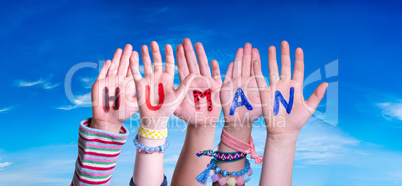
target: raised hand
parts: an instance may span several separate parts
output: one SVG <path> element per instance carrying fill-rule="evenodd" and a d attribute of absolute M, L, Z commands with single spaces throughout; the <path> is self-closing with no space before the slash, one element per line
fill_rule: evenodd
<path fill-rule="evenodd" d="M 90 125 L 91 127 L 108 131 L 118 133 L 123 122 L 130 118 L 134 114 L 138 111 L 138 107 L 136 105 L 136 96 L 135 84 L 132 75 L 129 71 L 129 58 L 135 54 L 132 51 L 132 45 L 127 44 L 124 51 L 117 49 L 112 60 L 113 61 L 107 60 L 103 66 L 96 81 L 93 86 L 91 91 L 92 99 L 93 117 Z"/>
<path fill-rule="evenodd" d="M 165 72 L 163 72 L 163 68 L 162 59 L 158 44 L 154 40 L 151 44 L 152 55 L 154 62 L 153 67 L 152 64 L 147 45 L 142 46 L 142 56 L 144 68 L 144 79 L 141 75 L 139 69 L 139 62 L 138 53 L 134 51 L 134 55 L 130 59 L 130 65 L 136 85 L 137 95 L 141 118 L 141 124 L 155 130 L 163 129 L 167 127 L 166 125 L 169 117 L 182 101 L 184 98 L 185 94 L 188 90 L 188 83 L 192 83 L 193 75 L 189 74 L 182 82 L 179 87 L 175 90 L 174 85 L 174 77 L 175 65 L 173 51 L 170 45 L 165 46 L 166 59 Z"/>
<path fill-rule="evenodd" d="M 300 130 L 312 115 L 325 93 L 327 87 L 327 83 L 321 83 L 306 102 L 303 97 L 303 87 L 304 65 L 303 52 L 301 48 L 296 49 L 295 62 L 295 66 L 292 80 L 291 78 L 291 62 L 289 52 L 289 44 L 284 40 L 281 45 L 281 74 L 279 79 L 278 65 L 277 64 L 275 47 L 271 46 L 269 49 L 269 71 L 270 85 L 268 88 L 261 71 L 261 65 L 259 60 L 253 61 L 253 66 L 261 96 L 261 100 L 265 122 L 267 126 L 267 136 L 264 155 L 264 160 L 261 173 L 260 185 L 278 185 L 279 182 L 282 185 L 292 185 L 292 172 L 296 146 L 297 137 Z"/>
<path fill-rule="evenodd" d="M 239 125 L 243 126 L 247 125 L 251 132 L 251 124 L 261 116 L 262 112 L 260 104 L 260 95 L 258 91 L 256 91 L 257 85 L 252 68 L 252 61 L 261 59 L 257 49 L 252 49 L 252 44 L 246 43 L 244 48 L 239 48 L 236 54 L 235 61 L 229 65 L 223 85 L 221 89 L 221 100 L 226 123 L 228 125 L 234 125 L 234 127 L 240 128 Z"/>
<path fill-rule="evenodd" d="M 221 99 L 225 121 L 225 125 L 223 130 L 233 137 L 245 143 L 250 144 L 251 142 L 251 132 L 253 124 L 262 114 L 262 112 L 257 84 L 252 69 L 252 61 L 261 59 L 257 49 L 252 49 L 252 45 L 250 43 L 246 43 L 244 48 L 239 48 L 236 54 L 235 61 L 229 65 L 223 85 L 221 89 Z M 228 163 L 217 163 L 219 167 L 230 172 L 233 171 L 237 171 L 243 169 L 245 164 L 245 159 Z M 226 152 L 238 151 L 233 146 L 231 147 L 221 141 L 218 146 L 219 151 Z"/>
<path fill-rule="evenodd" d="M 211 60 L 212 72 L 212 76 L 207 57 L 202 44 L 196 42 L 195 47 L 198 57 L 198 62 L 190 39 L 187 38 L 183 40 L 183 44 L 178 45 L 176 55 L 180 80 L 181 84 L 186 81 L 186 77 L 190 74 L 194 74 L 194 80 L 191 82 L 189 90 L 185 98 L 176 110 L 174 114 L 188 123 L 188 124 L 199 125 L 215 124 L 218 120 L 221 112 L 220 93 L 220 89 L 222 84 L 222 80 L 220 74 L 219 65 L 216 60 Z"/>
<path fill-rule="evenodd" d="M 211 76 L 208 60 L 203 47 L 201 43 L 196 43 L 195 47 L 198 58 L 198 62 L 190 39 L 184 39 L 182 44 L 178 45 L 176 53 L 177 57 L 179 75 L 181 83 L 186 82 L 186 77 L 190 74 L 194 74 L 194 79 L 191 83 L 188 91 L 186 97 L 175 111 L 175 115 L 182 119 L 190 125 L 187 125 L 186 135 L 182 150 L 174 172 L 171 185 L 200 185 L 195 178 L 199 173 L 205 169 L 205 165 L 210 161 L 206 158 L 198 158 L 195 154 L 201 150 L 212 149 L 213 145 L 215 130 L 215 125 L 219 118 L 221 110 L 221 106 L 219 97 L 219 93 L 222 83 L 220 75 L 219 66 L 216 60 L 211 60 L 212 72 Z"/>
<path fill-rule="evenodd" d="M 297 134 L 312 115 L 323 97 L 325 93 L 327 86 L 325 82 L 318 86 L 314 92 L 306 102 L 303 96 L 304 61 L 303 51 L 300 47 L 296 49 L 293 79 L 291 77 L 291 62 L 289 52 L 289 44 L 284 40 L 281 45 L 281 74 L 279 79 L 278 67 L 276 59 L 276 51 L 274 46 L 269 47 L 269 72 L 270 86 L 267 86 L 262 74 L 259 60 L 255 61 L 253 66 L 255 73 L 258 85 L 260 89 L 261 100 L 263 107 L 263 111 L 267 129 L 269 134 Z"/>

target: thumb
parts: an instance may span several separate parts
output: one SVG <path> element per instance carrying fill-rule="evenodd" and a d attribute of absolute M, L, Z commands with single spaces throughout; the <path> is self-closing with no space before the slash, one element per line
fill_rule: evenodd
<path fill-rule="evenodd" d="M 326 90 L 328 86 L 328 83 L 324 82 L 325 83 L 320 84 L 313 93 L 310 97 L 306 102 L 308 107 L 309 107 L 308 110 L 312 112 L 310 113 L 313 114 L 316 109 L 318 105 L 321 101 L 325 94 Z"/>
<path fill-rule="evenodd" d="M 176 99 L 178 99 L 180 103 L 184 98 L 189 89 L 192 82 L 195 77 L 195 74 L 188 74 L 185 79 L 181 82 L 179 86 L 175 91 Z"/>

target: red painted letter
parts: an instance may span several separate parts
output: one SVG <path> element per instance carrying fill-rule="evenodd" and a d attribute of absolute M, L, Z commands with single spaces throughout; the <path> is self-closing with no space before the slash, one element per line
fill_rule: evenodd
<path fill-rule="evenodd" d="M 161 83 L 159 83 L 158 88 L 159 101 L 157 105 L 158 106 L 152 106 L 150 100 L 150 87 L 148 84 L 146 87 L 146 93 L 145 91 L 146 97 L 146 103 L 148 108 L 153 111 L 156 111 L 160 109 L 164 102 L 164 95 L 163 84 Z"/>
<path fill-rule="evenodd" d="M 198 91 L 200 90 L 194 90 L 193 92 L 195 107 L 198 112 L 200 109 L 199 97 L 203 98 L 206 97 L 207 101 L 208 110 L 209 112 L 212 111 L 213 108 L 211 98 L 211 94 L 212 90 L 210 89 L 208 89 L 203 92 Z"/>

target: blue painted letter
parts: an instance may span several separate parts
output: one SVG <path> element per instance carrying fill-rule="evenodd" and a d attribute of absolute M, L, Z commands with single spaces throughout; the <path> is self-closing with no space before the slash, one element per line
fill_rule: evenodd
<path fill-rule="evenodd" d="M 275 99 L 274 106 L 273 110 L 275 116 L 276 115 L 279 113 L 279 100 L 282 103 L 285 108 L 287 113 L 290 114 L 292 108 L 294 96 L 294 87 L 292 87 L 290 88 L 289 103 L 287 103 L 280 92 L 280 91 L 277 90 L 275 93 Z"/>
<path fill-rule="evenodd" d="M 236 108 L 244 105 L 249 110 L 253 110 L 252 106 L 249 103 L 245 95 L 244 94 L 243 90 L 239 87 L 236 92 L 234 97 L 230 111 L 230 115 L 234 115 Z M 241 97 L 241 102 L 238 102 L 238 99 L 240 95 Z"/>

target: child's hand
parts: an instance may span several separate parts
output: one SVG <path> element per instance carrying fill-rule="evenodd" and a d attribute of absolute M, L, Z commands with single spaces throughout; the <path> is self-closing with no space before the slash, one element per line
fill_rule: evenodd
<path fill-rule="evenodd" d="M 202 44 L 197 42 L 195 46 L 198 57 L 198 62 L 191 42 L 188 38 L 183 40 L 183 45 L 178 45 L 176 55 L 180 80 L 182 83 L 189 74 L 195 74 L 195 78 L 190 85 L 190 88 L 185 98 L 176 110 L 174 114 L 185 121 L 189 124 L 198 125 L 202 125 L 215 124 L 218 120 L 221 112 L 220 93 L 220 89 L 222 84 L 222 80 L 220 74 L 219 65 L 216 60 L 211 60 L 212 72 L 212 76 L 207 57 Z"/>
<path fill-rule="evenodd" d="M 165 129 L 168 119 L 173 112 L 183 100 L 188 89 L 187 84 L 191 83 L 194 76 L 190 74 L 182 81 L 179 87 L 175 91 L 174 84 L 174 77 L 175 69 L 173 51 L 170 45 L 165 46 L 166 59 L 165 72 L 163 70 L 162 58 L 160 52 L 158 44 L 154 41 L 151 44 L 152 54 L 154 62 L 153 69 L 152 66 L 151 59 L 146 44 L 142 48 L 142 56 L 144 67 L 144 73 L 145 77 L 143 79 L 139 71 L 139 60 L 138 55 L 133 55 L 130 59 L 130 65 L 136 85 L 137 95 L 141 118 L 141 124 L 151 129 L 156 130 Z"/>
<path fill-rule="evenodd" d="M 107 60 L 101 70 L 98 77 L 93 86 L 91 91 L 93 107 L 92 105 L 93 116 L 90 127 L 108 131 L 118 133 L 123 122 L 130 118 L 134 114 L 138 111 L 138 107 L 136 105 L 136 93 L 135 86 L 132 75 L 129 71 L 129 58 L 132 57 L 138 56 L 137 52 L 132 52 L 132 45 L 127 44 L 123 52 L 121 49 L 117 49 L 115 53 L 112 61 Z"/>
<path fill-rule="evenodd" d="M 251 124 L 261 116 L 262 112 L 260 104 L 260 96 L 258 91 L 256 91 L 257 85 L 255 78 L 253 76 L 252 61 L 261 59 L 257 49 L 252 49 L 251 43 L 247 43 L 244 48 L 239 48 L 236 55 L 234 63 L 230 63 L 221 91 L 221 98 L 226 124 L 240 129 L 243 126 L 249 127 L 251 132 Z M 236 96 L 239 99 L 234 100 Z M 244 103 L 244 105 L 236 103 Z M 237 93 L 237 96 L 234 95 Z"/>
<path fill-rule="evenodd" d="M 279 80 L 278 68 L 276 58 L 276 51 L 274 46 L 269 47 L 269 70 L 270 86 L 268 87 L 262 75 L 260 61 L 255 61 L 253 66 L 260 91 L 264 117 L 267 126 L 268 134 L 293 134 L 297 135 L 300 130 L 305 124 L 314 112 L 324 95 L 327 87 L 327 83 L 323 83 L 317 87 L 317 88 L 306 102 L 303 96 L 304 61 L 303 52 L 301 48 L 296 49 L 293 79 L 291 79 L 291 62 L 289 52 L 289 44 L 284 40 L 281 45 L 281 75 Z M 277 100 L 275 104 L 275 99 Z"/>

